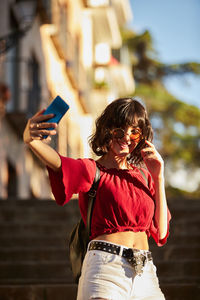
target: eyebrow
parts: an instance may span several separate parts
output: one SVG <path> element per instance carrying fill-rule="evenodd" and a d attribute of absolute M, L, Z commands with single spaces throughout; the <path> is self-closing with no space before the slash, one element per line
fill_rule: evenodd
<path fill-rule="evenodd" d="M 138 125 L 130 126 L 134 129 L 142 129 L 138 126 L 140 125 Z"/>

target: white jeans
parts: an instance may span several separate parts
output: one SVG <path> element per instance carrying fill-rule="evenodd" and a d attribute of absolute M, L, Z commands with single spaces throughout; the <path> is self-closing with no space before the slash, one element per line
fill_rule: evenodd
<path fill-rule="evenodd" d="M 97 250 L 92 250 L 87 252 L 83 263 L 82 272 L 79 282 L 77 300 L 88 300 L 94 298 L 102 298 L 110 300 L 166 300 L 160 289 L 155 266 L 152 261 L 149 261 L 145 264 L 143 272 L 141 276 L 135 274 L 133 267 L 124 258 L 119 255 L 109 253 Z"/>

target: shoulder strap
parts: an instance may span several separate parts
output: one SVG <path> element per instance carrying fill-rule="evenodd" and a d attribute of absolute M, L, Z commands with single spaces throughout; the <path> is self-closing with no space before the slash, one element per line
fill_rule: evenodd
<path fill-rule="evenodd" d="M 97 190 L 100 180 L 100 171 L 96 164 L 96 172 L 94 180 L 92 185 L 88 193 L 88 203 L 87 220 L 86 227 L 88 232 L 88 236 L 90 236 L 91 232 L 91 223 L 92 215 L 94 204 L 96 198 L 96 194 Z"/>
<path fill-rule="evenodd" d="M 145 174 L 143 170 L 141 169 L 139 169 L 139 170 L 145 181 L 147 185 L 148 186 L 149 186 L 148 181 L 148 179 Z"/>

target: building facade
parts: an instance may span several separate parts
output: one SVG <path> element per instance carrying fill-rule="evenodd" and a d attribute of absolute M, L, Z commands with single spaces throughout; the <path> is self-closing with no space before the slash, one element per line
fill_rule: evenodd
<path fill-rule="evenodd" d="M 107 104 L 116 98 L 132 94 L 134 90 L 134 81 L 129 62 L 129 55 L 123 44 L 120 30 L 132 17 L 129 0 L 64 0 L 28 1 L 2 0 L 0 4 L 0 53 L 0 144 L 0 199 L 15 198 L 24 199 L 32 197 L 39 198 L 50 198 L 51 194 L 46 169 L 24 144 L 22 138 L 24 128 L 28 118 L 32 116 L 40 109 L 46 107 L 58 94 L 69 104 L 70 109 L 60 122 L 57 136 L 51 140 L 52 146 L 62 154 L 75 158 L 92 156 L 87 140 L 93 129 L 95 120 L 98 114 L 104 109 Z"/>

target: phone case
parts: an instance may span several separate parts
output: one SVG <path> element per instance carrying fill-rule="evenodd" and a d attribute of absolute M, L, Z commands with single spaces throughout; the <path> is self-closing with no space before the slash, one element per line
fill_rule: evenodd
<path fill-rule="evenodd" d="M 54 117 L 50 118 L 51 119 L 46 120 L 46 122 L 51 123 L 59 123 L 61 119 L 68 110 L 69 109 L 69 105 L 59 96 L 57 96 L 51 103 L 47 108 L 43 114 L 45 115 L 50 114 L 54 114 Z M 50 131 L 53 128 L 49 128 Z M 44 138 L 47 138 L 47 136 L 44 136 Z"/>

